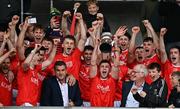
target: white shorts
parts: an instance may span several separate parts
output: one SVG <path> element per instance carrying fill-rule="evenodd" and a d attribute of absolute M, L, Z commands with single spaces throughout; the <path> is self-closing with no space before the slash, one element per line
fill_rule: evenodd
<path fill-rule="evenodd" d="M 87 101 L 83 101 L 83 107 L 90 107 L 91 106 L 90 102 Z"/>
<path fill-rule="evenodd" d="M 120 107 L 121 103 L 121 101 L 114 101 L 114 107 Z"/>

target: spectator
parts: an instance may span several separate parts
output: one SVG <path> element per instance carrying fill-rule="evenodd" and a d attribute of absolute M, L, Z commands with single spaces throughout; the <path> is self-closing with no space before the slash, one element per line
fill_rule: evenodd
<path fill-rule="evenodd" d="M 167 85 L 165 81 L 165 80 L 160 77 L 161 73 L 161 66 L 157 63 L 152 63 L 148 66 L 149 74 L 153 82 L 150 84 L 148 92 L 141 91 L 141 93 L 140 94 L 136 93 L 133 94 L 135 95 L 133 95 L 136 100 L 143 104 L 147 107 L 165 107 L 166 105 L 166 100 L 168 92 Z"/>
<path fill-rule="evenodd" d="M 139 95 L 142 91 L 147 92 L 148 92 L 149 88 L 149 86 L 145 81 L 145 77 L 147 76 L 148 72 L 146 66 L 142 64 L 139 64 L 137 65 L 133 68 L 131 80 L 133 81 L 124 82 L 122 88 L 122 100 L 121 107 L 143 107 L 147 106 L 142 103 L 136 100 L 134 96 L 132 95 L 138 93 Z"/>
<path fill-rule="evenodd" d="M 67 68 L 66 64 L 62 61 L 57 61 L 54 66 L 54 71 L 55 69 L 56 76 L 54 76 L 44 80 L 42 89 L 41 100 L 40 105 L 43 106 L 63 106 L 65 107 L 80 106 L 82 105 L 82 101 L 80 95 L 80 90 L 78 84 L 78 82 L 75 83 L 75 85 L 71 86 L 67 83 Z"/>
<path fill-rule="evenodd" d="M 88 30 L 92 25 L 92 22 L 96 20 L 98 20 L 98 16 L 97 16 L 99 12 L 99 8 L 98 3 L 96 0 L 90 0 L 87 2 L 87 6 L 88 10 L 87 14 L 84 15 L 84 19 L 86 23 L 87 27 Z M 110 28 L 108 23 L 104 15 L 102 16 L 104 17 L 100 17 L 104 20 L 102 31 L 103 32 L 110 32 Z"/>
<path fill-rule="evenodd" d="M 171 92 L 170 96 L 168 100 L 169 108 L 179 108 L 180 106 L 180 101 L 179 103 L 180 99 L 180 73 L 178 70 L 177 72 L 173 72 L 171 76 L 171 83 L 172 81 L 173 90 Z"/>

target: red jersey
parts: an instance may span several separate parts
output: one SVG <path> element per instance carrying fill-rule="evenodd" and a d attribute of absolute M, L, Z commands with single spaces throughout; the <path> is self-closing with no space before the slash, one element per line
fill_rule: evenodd
<path fill-rule="evenodd" d="M 17 74 L 20 63 L 19 58 L 16 52 L 16 56 L 12 58 L 11 59 L 10 70 L 12 71 L 14 75 L 14 79 L 12 84 L 13 88 L 13 89 L 17 89 Z"/>
<path fill-rule="evenodd" d="M 135 68 L 133 67 L 139 64 L 144 64 L 145 66 L 146 62 L 145 61 L 141 62 L 139 62 L 135 59 L 132 63 L 126 65 L 131 69 Z"/>
<path fill-rule="evenodd" d="M 42 86 L 43 80 L 49 76 L 51 76 L 56 75 L 48 68 L 46 68 L 46 69 L 42 71 L 43 70 L 39 70 L 37 74 L 39 82 L 39 86 L 38 84 L 39 87 L 38 92 L 39 90 L 38 103 L 40 99 Z"/>
<path fill-rule="evenodd" d="M 176 66 L 172 64 L 168 59 L 163 65 L 163 69 L 164 77 L 168 87 L 168 95 L 169 95 L 172 89 L 171 78 L 171 74 L 176 71 L 180 71 L 180 66 Z"/>
<path fill-rule="evenodd" d="M 9 82 L 7 78 L 5 77 L 3 73 L 0 73 L 0 103 L 1 103 L 5 106 L 11 106 L 12 104 L 12 84 L 10 83 Z"/>
<path fill-rule="evenodd" d="M 90 94 L 91 92 L 90 100 L 91 106 L 104 107 L 113 107 L 115 98 L 116 84 L 116 80 L 114 79 L 110 76 L 105 80 L 101 80 L 100 77 L 97 76 L 91 79 L 91 81 Z"/>
<path fill-rule="evenodd" d="M 127 62 L 128 54 L 128 49 L 125 50 L 121 52 L 123 53 L 120 53 L 120 55 L 119 60 L 125 63 L 126 66 Z"/>
<path fill-rule="evenodd" d="M 115 100 L 119 100 L 118 101 L 122 99 L 122 82 L 128 79 L 127 75 L 128 76 L 127 72 L 128 74 L 128 67 L 126 66 L 120 66 L 119 69 L 120 69 L 118 83 L 117 84 L 115 96 Z"/>
<path fill-rule="evenodd" d="M 73 75 L 78 81 L 79 79 L 79 75 L 80 63 L 81 59 L 80 56 L 81 58 L 81 53 L 82 53 L 77 47 L 70 56 L 64 56 L 61 52 L 58 56 L 57 54 L 52 65 L 54 66 L 55 62 L 58 61 L 64 61 L 65 62 L 67 67 L 67 71 L 68 73 Z"/>
<path fill-rule="evenodd" d="M 90 88 L 90 79 L 89 75 L 90 71 L 90 66 L 89 66 L 84 63 L 85 64 L 82 63 L 80 68 L 79 77 L 79 85 L 81 93 L 81 98 L 86 101 L 90 101 L 90 90 L 89 92 Z"/>
<path fill-rule="evenodd" d="M 33 69 L 30 69 L 29 67 L 28 71 L 24 72 L 22 68 L 22 65 L 19 69 L 17 77 L 18 87 L 18 93 L 16 101 L 16 104 L 19 106 L 25 103 L 29 103 L 35 106 L 36 106 L 38 102 L 39 90 L 39 86 L 38 71 L 41 70 L 41 66 L 43 65 L 39 65 L 37 66 Z"/>
<path fill-rule="evenodd" d="M 154 54 L 151 58 L 145 59 L 145 65 L 147 66 L 154 62 L 156 62 L 161 65 L 161 62 L 158 55 L 156 54 Z"/>

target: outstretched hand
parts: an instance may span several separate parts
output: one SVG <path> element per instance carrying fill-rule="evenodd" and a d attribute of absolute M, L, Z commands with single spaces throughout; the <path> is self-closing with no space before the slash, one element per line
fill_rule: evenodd
<path fill-rule="evenodd" d="M 114 36 L 121 36 L 125 34 L 127 30 L 128 30 L 126 26 L 120 26 L 116 32 Z"/>

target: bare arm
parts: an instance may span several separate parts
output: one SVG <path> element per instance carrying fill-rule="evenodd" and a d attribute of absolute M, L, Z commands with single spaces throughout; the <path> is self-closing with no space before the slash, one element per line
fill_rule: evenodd
<path fill-rule="evenodd" d="M 11 41 L 8 39 L 7 42 L 9 50 L 10 49 L 15 48 Z"/>
<path fill-rule="evenodd" d="M 81 31 L 80 29 L 81 33 L 81 37 L 78 43 L 77 47 L 78 47 L 80 51 L 83 51 L 84 49 L 85 43 L 87 39 L 86 34 L 86 32 L 83 20 L 82 15 L 81 13 L 76 13 L 76 17 L 78 20 L 80 25 Z"/>
<path fill-rule="evenodd" d="M 5 47 L 7 40 L 3 40 L 2 44 L 0 48 L 0 56 L 2 56 L 4 52 Z"/>
<path fill-rule="evenodd" d="M 8 58 L 11 53 L 15 52 L 15 48 L 12 49 L 0 57 L 0 64 L 7 58 Z"/>
<path fill-rule="evenodd" d="M 24 51 L 25 53 L 24 42 L 25 34 L 29 25 L 27 21 L 28 21 L 28 19 L 27 17 L 22 28 L 19 35 L 17 42 L 17 49 L 19 57 L 19 58 L 21 61 L 25 59 Z"/>
<path fill-rule="evenodd" d="M 94 48 L 96 42 L 96 38 L 99 38 L 100 40 L 100 29 L 98 21 L 97 20 L 92 22 L 92 27 L 88 29 L 88 33 L 90 34 L 90 39 L 89 37 L 90 41 L 90 46 L 91 44 Z"/>
<path fill-rule="evenodd" d="M 135 43 L 136 37 L 140 30 L 140 28 L 136 26 L 132 28 L 132 36 L 130 41 L 129 48 L 128 53 L 129 51 L 128 56 L 128 60 L 127 61 L 129 64 L 133 62 L 135 59 L 134 50 L 135 52 Z"/>
<path fill-rule="evenodd" d="M 40 44 L 36 44 L 35 47 L 31 52 L 26 59 L 25 58 L 24 64 L 29 64 L 32 60 L 32 59 L 40 47 L 41 45 Z"/>
<path fill-rule="evenodd" d="M 152 35 L 153 41 L 154 43 L 156 48 L 159 48 L 159 40 L 158 36 L 154 30 L 154 29 L 151 24 L 148 20 L 145 20 L 143 21 L 145 26 L 147 30 L 147 33 L 149 30 L 151 37 Z"/>
<path fill-rule="evenodd" d="M 115 48 L 114 52 L 115 56 L 114 61 L 113 59 L 114 65 L 112 67 L 111 75 L 114 79 L 118 79 L 119 67 L 120 64 L 119 59 L 120 53 L 120 49 L 117 45 L 117 43 L 118 39 L 116 38 L 115 38 Z"/>
<path fill-rule="evenodd" d="M 167 31 L 167 29 L 165 28 L 161 28 L 160 34 L 160 38 L 159 42 L 160 46 L 160 57 L 161 55 L 160 59 L 161 57 L 161 62 L 164 63 L 165 63 L 168 58 L 167 59 L 167 54 L 165 48 L 164 40 L 164 36 Z"/>
<path fill-rule="evenodd" d="M 99 45 L 97 42 L 94 48 L 91 60 L 90 74 L 90 78 L 92 78 L 96 76 L 97 74 L 97 53 Z"/>
<path fill-rule="evenodd" d="M 16 44 L 17 39 L 16 26 L 19 21 L 19 16 L 15 15 L 12 17 L 11 23 L 10 21 L 9 25 L 10 31 L 11 34 L 10 39 L 14 47 Z"/>
<path fill-rule="evenodd" d="M 47 60 L 45 60 L 42 64 L 42 70 L 46 69 L 53 61 L 56 54 L 57 46 L 57 44 L 61 41 L 57 39 L 54 39 L 54 43 L 53 48 Z"/>
<path fill-rule="evenodd" d="M 67 17 L 71 16 L 71 15 L 70 11 L 64 11 L 62 19 L 62 23 L 61 21 L 62 25 L 61 25 L 64 36 L 65 36 L 70 34 L 70 30 L 69 32 L 67 21 Z"/>

